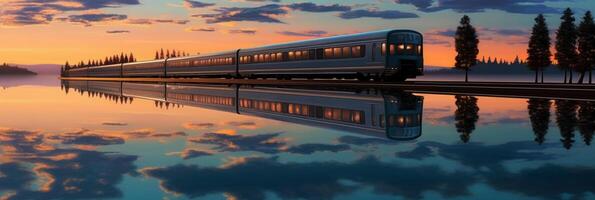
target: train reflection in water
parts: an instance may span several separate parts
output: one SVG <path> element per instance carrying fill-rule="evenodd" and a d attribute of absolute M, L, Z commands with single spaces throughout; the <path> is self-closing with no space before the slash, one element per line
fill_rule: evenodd
<path fill-rule="evenodd" d="M 343 91 L 335 89 L 324 90 L 308 88 L 288 88 L 191 84 L 153 83 L 155 84 L 122 82 L 80 81 L 64 81 L 62 86 L 85 92 L 94 92 L 130 98 L 141 98 L 170 103 L 236 113 L 244 115 L 248 115 L 294 123 L 340 130 L 373 136 L 381 136 L 396 140 L 411 140 L 421 136 L 421 128 L 423 105 L 423 97 L 414 95 L 410 93 L 394 91 L 390 92 L 381 92 L 376 90 L 354 91 Z"/>

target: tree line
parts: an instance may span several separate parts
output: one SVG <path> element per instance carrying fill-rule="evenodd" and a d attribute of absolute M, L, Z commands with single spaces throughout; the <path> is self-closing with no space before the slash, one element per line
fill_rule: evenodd
<path fill-rule="evenodd" d="M 116 64 L 135 62 L 137 61 L 137 60 L 133 54 L 133 53 L 128 54 L 120 53 L 119 55 L 115 54 L 111 56 L 107 56 L 103 59 L 91 60 L 86 61 L 88 62 L 82 61 L 81 61 L 75 64 L 71 64 L 67 61 L 62 67 L 62 72 L 70 70 L 70 69 L 79 68 L 98 66 Z"/>
<path fill-rule="evenodd" d="M 181 57 L 190 56 L 190 54 L 183 51 L 177 50 L 179 51 L 174 50 L 170 51 L 168 48 L 165 52 L 163 48 L 161 49 L 156 51 L 155 54 L 155 60 L 162 59 L 173 58 L 177 57 Z"/>
<path fill-rule="evenodd" d="M 557 67 L 564 71 L 564 83 L 573 83 L 573 72 L 579 73 L 578 83 L 583 83 L 586 74 L 588 73 L 588 83 L 592 84 L 592 72 L 595 67 L 595 25 L 591 12 L 587 11 L 584 15 L 579 25 L 575 25 L 575 20 L 573 11 L 569 8 L 567 8 L 560 19 L 562 20 L 555 37 L 555 52 L 554 57 L 557 62 Z M 526 65 L 530 70 L 535 71 L 535 83 L 539 83 L 539 75 L 541 71 L 541 82 L 544 83 L 543 71 L 552 64 L 551 40 L 547 23 L 543 14 L 539 14 L 535 19 L 535 24 L 532 29 L 531 35 L 528 44 Z M 465 82 L 468 82 L 468 73 L 470 69 L 478 63 L 477 56 L 479 52 L 478 46 L 479 42 L 476 29 L 471 24 L 471 19 L 466 15 L 461 19 L 455 35 L 455 49 L 457 53 L 455 60 L 455 68 L 460 69 L 465 71 Z"/>

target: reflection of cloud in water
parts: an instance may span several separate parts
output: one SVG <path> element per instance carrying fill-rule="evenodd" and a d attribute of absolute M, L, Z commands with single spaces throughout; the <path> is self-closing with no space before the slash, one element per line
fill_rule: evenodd
<path fill-rule="evenodd" d="M 229 121 L 231 122 L 226 122 L 225 125 L 231 126 L 244 129 L 256 129 L 258 128 L 255 122 L 243 121 Z"/>
<path fill-rule="evenodd" d="M 0 145 L 9 147 L 10 151 L 3 154 L 6 159 L 34 165 L 34 171 L 20 167 L 19 164 L 11 163 L 0 164 L 0 173 L 4 175 L 0 177 L 0 191 L 11 191 L 3 198 L 15 199 L 97 199 L 122 197 L 122 193 L 116 186 L 122 179 L 124 174 L 136 174 L 136 168 L 133 163 L 138 158 L 134 156 L 68 148 L 60 148 L 51 146 L 46 137 L 38 132 L 9 129 L 0 129 Z M 89 136 L 86 129 L 72 133 L 65 133 L 56 138 L 66 141 L 84 141 L 88 143 L 96 140 L 80 139 Z M 44 180 L 40 190 L 33 190 L 29 187 L 34 175 L 39 180 Z"/>
<path fill-rule="evenodd" d="M 251 136 L 235 135 L 224 134 L 214 133 L 205 133 L 199 138 L 193 138 L 188 141 L 201 144 L 207 144 L 216 145 L 215 150 L 222 151 L 253 151 L 265 153 L 277 153 L 281 147 L 287 144 L 276 137 L 282 133 L 277 133 L 263 134 Z"/>
<path fill-rule="evenodd" d="M 178 165 L 162 168 L 153 168 L 142 170 L 146 175 L 160 180 L 162 188 L 174 193 L 183 194 L 191 198 L 200 197 L 215 193 L 227 193 L 240 199 L 265 199 L 265 192 L 272 192 L 282 198 L 287 199 L 330 199 L 369 186 L 373 188 L 376 193 L 403 196 L 407 198 L 421 198 L 424 191 L 435 191 L 447 197 L 461 196 L 468 193 L 467 187 L 475 182 L 475 178 L 464 172 L 457 172 L 449 173 L 432 166 L 423 166 L 407 167 L 381 162 L 371 156 L 353 163 L 325 162 L 301 163 L 280 163 L 276 159 L 256 158 L 249 158 L 235 164 L 221 168 L 201 167 L 194 165 Z M 340 182 L 347 179 L 356 183 L 347 185 Z"/>
<path fill-rule="evenodd" d="M 88 145 L 94 145 L 92 146 L 103 145 L 124 144 L 125 142 L 123 138 L 111 136 L 107 136 L 94 134 L 88 134 L 84 135 L 65 135 L 49 136 L 48 139 L 56 140 L 60 140 L 63 144 L 67 144 Z"/>
<path fill-rule="evenodd" d="M 213 154 L 207 151 L 205 151 L 197 149 L 185 149 L 181 152 L 176 152 L 168 153 L 168 155 L 178 155 L 185 160 L 195 158 L 204 156 L 208 156 L 213 155 Z"/>
<path fill-rule="evenodd" d="M 335 144 L 337 145 L 329 144 L 301 144 L 303 145 L 293 146 L 285 150 L 287 152 L 298 154 L 311 154 L 316 152 L 320 152 L 324 151 L 336 153 L 342 151 L 346 151 L 351 149 L 349 145 L 341 144 Z"/>
<path fill-rule="evenodd" d="M 211 128 L 215 126 L 215 124 L 211 123 L 184 123 L 183 126 L 184 128 L 192 130 L 200 130 L 207 129 Z"/>
<path fill-rule="evenodd" d="M 372 138 L 361 137 L 351 136 L 343 136 L 338 139 L 339 142 L 346 144 L 356 145 L 360 146 L 365 145 L 370 145 L 389 144 L 396 144 L 396 142 L 388 139 Z"/>

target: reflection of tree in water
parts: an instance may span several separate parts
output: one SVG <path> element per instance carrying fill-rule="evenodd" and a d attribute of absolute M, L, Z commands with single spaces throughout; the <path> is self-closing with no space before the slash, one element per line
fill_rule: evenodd
<path fill-rule="evenodd" d="M 562 139 L 563 146 L 567 149 L 571 148 L 574 142 L 573 137 L 574 139 L 574 129 L 577 122 L 577 104 L 575 101 L 561 100 L 556 100 L 556 121 L 559 128 Z"/>
<path fill-rule="evenodd" d="M 593 138 L 594 131 L 595 127 L 595 103 L 593 102 L 580 102 L 579 104 L 580 108 L 578 114 L 578 128 L 581 134 L 586 145 L 590 145 Z"/>
<path fill-rule="evenodd" d="M 545 140 L 545 136 L 548 130 L 550 120 L 550 115 L 551 101 L 546 99 L 528 99 L 528 110 L 530 118 L 533 131 L 535 135 L 535 141 L 541 145 Z"/>
<path fill-rule="evenodd" d="M 455 96 L 457 109 L 455 112 L 456 129 L 461 135 L 461 140 L 466 144 L 470 139 L 471 132 L 475 129 L 475 125 L 479 118 L 478 114 L 479 108 L 477 105 L 477 98 L 472 96 L 462 96 L 458 95 Z"/>

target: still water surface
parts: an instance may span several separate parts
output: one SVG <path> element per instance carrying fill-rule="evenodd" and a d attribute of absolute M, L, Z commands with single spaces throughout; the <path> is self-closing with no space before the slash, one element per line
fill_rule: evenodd
<path fill-rule="evenodd" d="M 396 91 L 360 90 L 317 90 L 310 88 L 276 88 L 199 85 L 114 83 L 98 82 L 53 82 L 41 85 L 15 84 L 0 90 L 0 196 L 10 199 L 479 199 L 595 199 L 595 150 L 590 146 L 595 124 L 595 104 L 587 102 L 535 99 L 517 99 L 408 93 Z"/>

